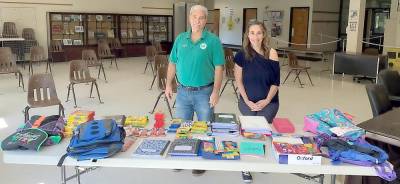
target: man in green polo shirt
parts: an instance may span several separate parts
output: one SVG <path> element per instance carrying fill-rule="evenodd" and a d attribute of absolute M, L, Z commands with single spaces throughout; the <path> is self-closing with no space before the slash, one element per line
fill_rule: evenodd
<path fill-rule="evenodd" d="M 170 54 L 167 76 L 167 81 L 165 93 L 170 101 L 173 95 L 172 88 L 172 82 L 176 74 L 178 81 L 178 87 L 176 101 L 176 109 L 175 118 L 179 118 L 187 120 L 192 120 L 195 112 L 198 120 L 203 121 L 210 121 L 213 114 L 213 109 L 218 102 L 219 98 L 219 93 L 221 86 L 223 74 L 223 66 L 225 62 L 222 46 L 219 38 L 205 29 L 205 25 L 207 21 L 207 16 L 208 10 L 203 6 L 199 5 L 195 5 L 190 8 L 189 20 L 191 27 L 189 31 L 179 34 L 176 39 Z M 201 174 L 205 171 L 193 170 L 192 174 Z"/>

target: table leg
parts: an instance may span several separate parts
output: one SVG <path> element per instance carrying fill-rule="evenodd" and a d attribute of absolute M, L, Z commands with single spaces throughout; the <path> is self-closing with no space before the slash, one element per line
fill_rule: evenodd
<path fill-rule="evenodd" d="M 331 177 L 331 182 L 329 183 L 334 184 L 335 184 L 336 180 L 336 175 L 332 174 Z"/>
<path fill-rule="evenodd" d="M 61 169 L 61 184 L 66 184 L 66 170 L 65 166 L 61 166 L 60 171 Z"/>

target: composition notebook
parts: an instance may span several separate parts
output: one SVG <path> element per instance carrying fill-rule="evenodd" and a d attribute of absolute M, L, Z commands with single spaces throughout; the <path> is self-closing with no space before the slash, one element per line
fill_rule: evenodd
<path fill-rule="evenodd" d="M 197 156 L 201 141 L 196 139 L 175 139 L 171 144 L 171 145 L 168 151 L 168 155 L 175 156 Z"/>
<path fill-rule="evenodd" d="M 169 140 L 160 140 L 148 139 L 144 139 L 133 154 L 134 157 L 162 157 L 164 154 L 170 142 Z"/>

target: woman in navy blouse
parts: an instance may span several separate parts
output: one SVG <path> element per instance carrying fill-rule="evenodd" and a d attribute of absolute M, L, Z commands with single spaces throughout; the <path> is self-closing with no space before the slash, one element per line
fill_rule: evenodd
<path fill-rule="evenodd" d="M 244 36 L 243 49 L 236 54 L 234 59 L 235 63 L 234 72 L 237 85 L 240 93 L 239 108 L 240 112 L 244 115 L 255 116 L 263 116 L 267 119 L 268 123 L 272 123 L 273 118 L 275 117 L 279 108 L 278 89 L 280 82 L 280 69 L 278 59 L 278 55 L 275 49 L 270 48 L 267 44 L 268 39 L 266 29 L 263 23 L 255 21 L 249 23 Z M 249 172 L 242 172 L 242 177 L 245 182 L 252 182 L 252 177 Z"/>
<path fill-rule="evenodd" d="M 265 26 L 260 22 L 251 22 L 247 28 L 243 44 L 243 50 L 237 53 L 234 60 L 235 62 L 235 78 L 240 94 L 239 109 L 243 115 L 264 116 L 267 120 L 271 124 L 273 119 L 277 113 L 279 107 L 278 90 L 280 82 L 280 69 L 278 59 L 278 55 L 275 49 L 269 47 L 267 44 L 268 39 Z"/>

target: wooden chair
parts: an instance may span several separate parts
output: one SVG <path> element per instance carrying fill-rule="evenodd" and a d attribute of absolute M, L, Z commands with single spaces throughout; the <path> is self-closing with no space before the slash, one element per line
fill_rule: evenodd
<path fill-rule="evenodd" d="M 165 101 L 167 105 L 171 118 L 173 118 L 171 107 L 167 97 L 166 97 L 165 93 L 167 78 L 167 71 L 168 67 L 167 66 L 163 66 L 163 67 L 158 68 L 158 75 L 157 73 L 158 81 L 158 87 L 161 92 L 158 96 L 155 104 L 151 112 L 149 113 L 153 114 L 156 108 L 161 97 L 164 96 Z M 176 93 L 177 89 L 177 85 L 176 80 L 173 80 L 172 89 L 173 87 L 173 92 Z"/>
<path fill-rule="evenodd" d="M 111 61 L 111 66 L 113 62 L 114 61 L 115 61 L 115 65 L 118 71 L 118 66 L 116 56 L 113 54 L 112 53 L 110 48 L 107 42 L 105 41 L 102 42 L 99 42 L 98 45 L 98 55 L 100 59 L 101 60 L 106 59 L 110 59 Z"/>
<path fill-rule="evenodd" d="M 97 58 L 97 56 L 94 50 L 90 49 L 86 49 L 82 51 L 82 60 L 85 61 L 88 67 L 99 67 L 98 75 L 97 77 L 99 78 L 101 70 L 103 73 L 103 75 L 106 82 L 107 82 L 107 80 L 105 72 L 104 67 L 101 60 L 99 61 Z"/>
<path fill-rule="evenodd" d="M 63 61 L 67 61 L 67 57 L 62 45 L 62 42 L 59 40 L 52 40 L 50 43 L 49 51 L 49 55 L 51 59 L 51 61 L 55 62 L 54 61 L 54 55 L 58 55 L 62 54 L 63 59 L 65 60 Z"/>
<path fill-rule="evenodd" d="M 29 111 L 31 108 L 46 107 L 57 105 L 59 106 L 59 115 L 65 116 L 64 109 L 64 108 L 59 99 L 56 90 L 53 78 L 51 74 L 35 74 L 30 77 L 28 87 L 28 99 L 27 97 L 28 104 L 25 108 L 24 112 L 25 116 L 25 122 L 29 120 Z"/>
<path fill-rule="evenodd" d="M 35 37 L 34 30 L 31 28 L 24 28 L 22 32 L 22 38 L 24 38 L 26 40 L 36 40 Z"/>
<path fill-rule="evenodd" d="M 155 58 L 154 65 L 155 63 L 154 68 L 157 71 L 158 71 L 158 68 L 163 67 L 168 67 L 168 56 L 166 55 L 156 55 Z M 150 89 L 151 90 L 157 77 L 157 74 L 158 72 L 156 72 L 153 78 Z"/>
<path fill-rule="evenodd" d="M 292 72 L 294 72 L 296 76 L 294 80 L 295 82 L 297 78 L 299 82 L 301 87 L 303 87 L 304 84 L 301 81 L 299 77 L 299 76 L 301 72 L 305 72 L 307 75 L 312 86 L 314 86 L 313 85 L 312 81 L 308 72 L 308 69 L 310 69 L 310 67 L 304 66 L 299 65 L 298 62 L 297 56 L 292 52 L 288 52 L 287 54 L 289 62 L 289 68 L 290 70 L 285 78 L 284 82 L 281 84 L 284 84 Z"/>
<path fill-rule="evenodd" d="M 2 36 L 5 38 L 17 38 L 18 36 L 16 26 L 14 22 L 4 22 L 3 25 L 3 29 Z"/>
<path fill-rule="evenodd" d="M 110 39 L 110 44 L 109 44 L 112 51 L 114 55 L 118 57 L 122 57 L 123 54 L 125 50 L 121 43 L 120 42 L 119 38 L 113 38 L 115 39 Z"/>
<path fill-rule="evenodd" d="M 22 87 L 23 91 L 25 91 L 24 86 L 23 76 L 19 69 L 18 69 L 16 64 L 16 60 L 12 53 L 11 48 L 7 47 L 0 47 L 0 74 L 8 74 L 13 73 L 18 76 L 19 83 L 18 83 L 20 88 L 22 82 Z"/>
<path fill-rule="evenodd" d="M 157 53 L 156 48 L 152 45 L 148 45 L 150 46 L 146 46 L 146 56 L 147 60 L 146 65 L 144 70 L 144 74 L 146 71 L 149 64 L 151 68 L 152 69 L 153 75 L 155 75 L 155 71 L 153 67 L 153 62 L 154 64 L 155 57 Z"/>
<path fill-rule="evenodd" d="M 96 87 L 98 98 L 101 104 L 103 103 L 100 98 L 100 96 L 98 86 L 95 78 L 90 77 L 90 73 L 87 65 L 86 62 L 79 60 L 72 60 L 70 64 L 70 83 L 68 86 L 67 100 L 65 101 L 68 102 L 69 100 L 69 95 L 72 88 L 73 97 L 75 106 L 74 105 L 75 109 L 77 106 L 76 101 L 76 97 L 74 87 L 75 84 L 86 83 L 91 83 L 90 98 L 92 98 L 93 85 L 97 86 Z"/>
<path fill-rule="evenodd" d="M 52 71 L 49 59 L 46 56 L 43 47 L 39 46 L 35 46 L 31 48 L 31 54 L 29 64 L 29 71 L 31 74 L 32 76 L 33 72 L 33 62 L 37 62 L 46 61 L 46 74 L 48 71 L 49 70 L 51 74 Z"/>
<path fill-rule="evenodd" d="M 166 54 L 166 51 L 162 50 L 162 47 L 160 42 L 158 41 L 154 41 L 152 45 L 156 48 L 156 53 L 159 54 Z"/>
<path fill-rule="evenodd" d="M 235 82 L 234 71 L 234 64 L 235 66 L 234 60 L 233 62 L 234 57 L 232 49 L 228 48 L 224 48 L 225 60 L 225 74 L 227 79 L 221 91 L 220 96 L 222 95 L 228 83 L 230 82 L 234 91 L 236 97 L 239 101 L 239 98 L 237 92 L 237 88 L 234 83 Z"/>

